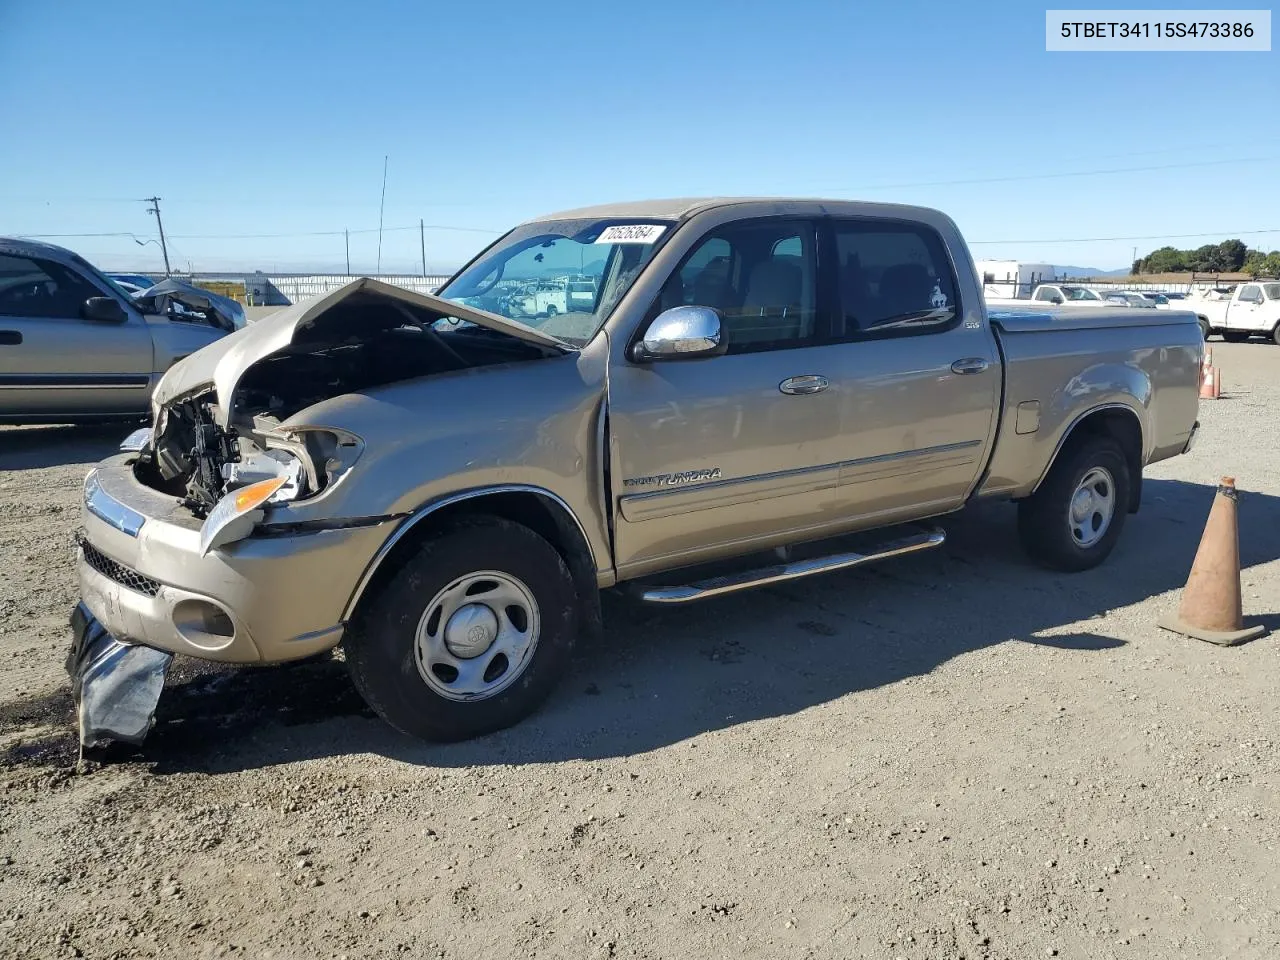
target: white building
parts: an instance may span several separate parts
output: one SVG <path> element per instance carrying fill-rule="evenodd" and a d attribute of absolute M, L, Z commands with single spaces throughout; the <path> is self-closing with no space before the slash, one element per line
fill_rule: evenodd
<path fill-rule="evenodd" d="M 1055 268 L 1052 264 L 1027 262 L 1012 260 L 979 260 L 975 264 L 979 282 L 982 286 L 985 297 L 1012 299 L 1022 299 L 1029 298 L 1036 285 L 1045 282 L 1052 282 L 1055 278 Z"/>

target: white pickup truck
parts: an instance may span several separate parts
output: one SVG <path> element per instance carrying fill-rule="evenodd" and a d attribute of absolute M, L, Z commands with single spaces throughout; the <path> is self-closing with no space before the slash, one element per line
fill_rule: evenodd
<path fill-rule="evenodd" d="M 1244 283 L 1237 286 L 1229 298 L 1217 299 L 1207 295 L 1189 297 L 1179 304 L 1179 308 L 1197 313 L 1205 339 L 1214 334 L 1220 334 L 1227 342 L 1243 342 L 1254 336 L 1265 336 L 1280 345 L 1280 281 L 1273 280 Z"/>

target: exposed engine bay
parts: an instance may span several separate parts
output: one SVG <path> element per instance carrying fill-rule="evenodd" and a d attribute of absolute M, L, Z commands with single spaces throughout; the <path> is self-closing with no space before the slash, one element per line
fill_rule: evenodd
<path fill-rule="evenodd" d="M 554 355 L 554 351 L 500 332 L 443 317 L 440 313 L 374 295 L 356 295 L 343 300 L 298 330 L 291 343 L 248 367 L 237 381 L 228 411 L 219 411 L 219 399 L 212 385 L 171 401 L 158 412 L 150 443 L 141 450 L 134 471 L 141 482 L 178 498 L 198 517 L 205 519 L 228 491 L 263 481 L 280 481 L 271 496 L 275 502 L 313 496 L 341 476 L 359 455 L 361 440 L 336 429 L 282 428 L 283 421 L 323 400 L 398 382 L 497 364 L 532 361 Z"/>

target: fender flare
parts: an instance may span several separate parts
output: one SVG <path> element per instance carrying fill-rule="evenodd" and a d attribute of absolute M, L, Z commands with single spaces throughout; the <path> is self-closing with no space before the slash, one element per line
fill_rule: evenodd
<path fill-rule="evenodd" d="M 1142 418 L 1133 407 L 1123 403 L 1113 402 L 1092 407 L 1075 417 L 1064 431 L 1046 465 L 1032 489 L 1032 494 L 1038 491 L 1055 465 L 1062 451 L 1081 425 L 1091 417 L 1099 413 L 1110 411 L 1122 411 L 1131 417 L 1136 428 L 1139 441 L 1137 460 L 1138 469 L 1131 479 L 1134 494 L 1131 498 L 1130 511 L 1137 509 L 1134 501 L 1140 496 L 1141 484 L 1141 467 L 1146 463 L 1146 435 Z"/>
<path fill-rule="evenodd" d="M 342 619 L 344 623 L 351 620 L 371 583 L 387 557 L 398 544 L 422 522 L 445 508 L 468 501 L 496 495 L 516 493 L 535 495 L 547 501 L 550 507 L 567 517 L 580 538 L 580 544 L 594 571 L 596 558 L 582 521 L 562 497 L 542 487 L 520 484 L 501 484 L 475 488 L 444 496 L 427 502 L 412 512 L 385 541 L 367 565 L 344 609 Z"/>

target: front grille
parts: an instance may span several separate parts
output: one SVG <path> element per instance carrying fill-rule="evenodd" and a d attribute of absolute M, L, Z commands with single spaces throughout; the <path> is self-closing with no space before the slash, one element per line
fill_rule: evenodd
<path fill-rule="evenodd" d="M 98 572 L 117 583 L 149 597 L 156 597 L 162 584 L 121 564 L 102 553 L 87 541 L 82 541 L 81 546 L 86 563 Z"/>

